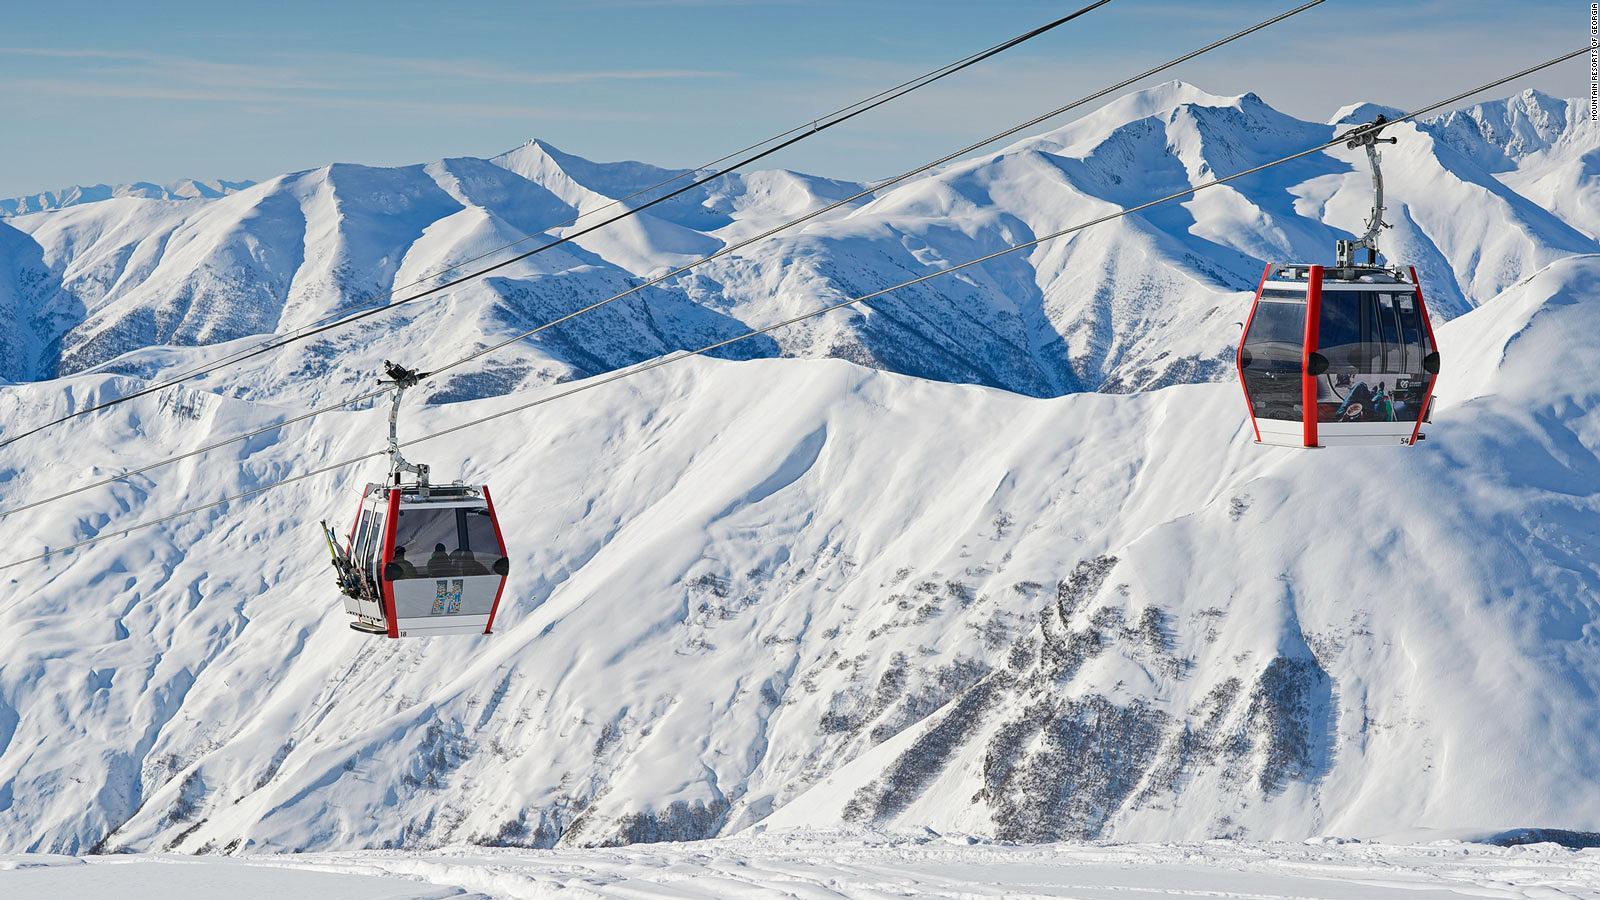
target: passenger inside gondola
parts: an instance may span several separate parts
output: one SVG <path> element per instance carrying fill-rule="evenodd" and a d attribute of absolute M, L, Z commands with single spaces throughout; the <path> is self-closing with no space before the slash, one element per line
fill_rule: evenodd
<path fill-rule="evenodd" d="M 1375 291 L 1331 290 L 1323 293 L 1319 350 L 1330 362 L 1330 371 L 1319 385 L 1318 419 L 1325 422 L 1376 422 L 1417 421 L 1427 380 L 1422 369 L 1426 351 L 1419 308 L 1409 294 Z"/>
<path fill-rule="evenodd" d="M 1383 381 L 1379 381 L 1375 390 L 1365 380 L 1354 384 L 1333 416 L 1334 421 L 1354 422 L 1393 421 L 1393 410 L 1388 401 Z"/>
<path fill-rule="evenodd" d="M 395 532 L 396 562 L 401 558 L 400 547 L 432 548 L 432 553 L 425 558 L 419 558 L 399 577 L 406 578 L 437 578 L 490 575 L 501 556 L 499 540 L 487 508 L 442 506 L 435 508 L 403 508 Z"/>
<path fill-rule="evenodd" d="M 444 544 L 436 543 L 433 552 L 428 561 L 427 569 L 429 577 L 447 577 L 457 573 Z"/>
<path fill-rule="evenodd" d="M 403 546 L 396 546 L 394 550 L 393 561 L 395 565 L 400 569 L 400 578 L 415 578 L 419 576 L 416 567 L 406 557 L 406 548 Z"/>
<path fill-rule="evenodd" d="M 490 574 L 490 569 L 477 560 L 473 551 L 463 548 L 451 552 L 451 560 L 455 570 L 454 574 L 465 576 Z"/>

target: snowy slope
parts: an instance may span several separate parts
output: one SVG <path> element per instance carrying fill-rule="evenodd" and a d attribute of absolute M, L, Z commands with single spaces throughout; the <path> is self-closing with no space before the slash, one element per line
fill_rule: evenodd
<path fill-rule="evenodd" d="M 1584 104 L 1528 91 L 1519 96 L 1454 113 L 1439 123 L 1446 135 L 1484 160 L 1485 167 L 1520 194 L 1549 209 L 1591 237 L 1600 236 L 1600 146 L 1600 124 L 1589 118 Z M 1473 141 L 1471 125 L 1476 125 L 1479 141 Z"/>
<path fill-rule="evenodd" d="M 25 235 L 0 222 L 0 320 L 8 324 L 0 330 L 0 380 L 26 380 L 40 370 L 44 351 L 39 335 L 38 319 L 48 316 L 48 293 L 41 289 L 46 280 L 38 246 Z"/>
<path fill-rule="evenodd" d="M 577 846 L 726 835 L 757 823 L 923 827 L 1031 841 L 1086 837 L 1150 840 L 1376 835 L 1404 828 L 1600 826 L 1600 682 L 1595 335 L 1600 254 L 1561 260 L 1441 329 L 1443 402 L 1426 444 L 1412 452 L 1301 452 L 1253 447 L 1231 385 L 1189 385 L 1127 396 L 1085 393 L 1047 400 L 872 371 L 841 361 L 688 361 L 472 432 L 470 441 L 417 449 L 438 473 L 492 481 L 513 554 L 511 587 L 494 637 L 386 643 L 346 629 L 313 520 L 348 516 L 355 487 L 376 469 L 326 476 L 1 575 L 0 630 L 29 637 L 0 646 L 0 845 L 16 851 L 424 848 L 454 842 Z M 41 514 L 0 518 L 0 543 L 18 554 L 104 532 L 377 446 L 383 409 L 327 416 Z M 179 389 L 0 453 L 0 501 L 5 507 L 105 473 L 94 461 L 157 457 L 274 417 L 270 405 Z M 84 375 L 0 393 L 4 421 L 31 421 L 131 383 L 118 376 Z M 430 428 L 528 399 L 523 395 L 434 407 Z"/>
<path fill-rule="evenodd" d="M 226 197 L 178 201 L 129 197 L 11 218 L 0 226 L 0 285 L 27 282 L 35 315 L 17 317 L 0 340 L 35 348 L 5 376 L 23 381 L 102 366 L 147 376 L 221 355 L 219 344 L 288 331 L 441 281 L 440 272 L 517 240 L 526 250 L 614 215 L 612 202 L 684 173 L 635 162 L 595 163 L 532 140 L 493 159 L 458 158 L 393 169 L 340 164 L 272 179 Z M 446 401 L 591 375 L 901 281 L 1327 140 L 1341 125 L 1301 121 L 1273 109 L 1253 94 L 1227 98 L 1173 81 L 1128 95 L 1060 128 L 887 189 L 608 309 L 603 328 L 557 327 L 438 391 Z M 1050 397 L 1087 389 L 1118 392 L 1225 377 L 1239 318 L 1224 312 L 1255 285 L 1264 259 L 1326 260 L 1336 239 L 1362 229 L 1370 201 L 1364 160 L 1341 148 L 916 289 L 916 311 L 842 312 L 794 328 L 750 353 L 843 359 L 904 374 Z M 1394 131 L 1403 143 L 1387 150 L 1390 256 L 1423 272 L 1441 320 L 1460 314 L 1558 258 L 1597 251 L 1600 132 L 1581 120 L 1577 104 L 1528 93 Z M 861 190 L 861 185 L 781 170 L 732 175 L 402 313 L 388 313 L 214 380 L 208 389 L 256 399 L 307 402 L 344 392 L 372 370 L 366 350 L 379 338 L 413 347 L 411 363 L 427 368 L 606 296 Z"/>

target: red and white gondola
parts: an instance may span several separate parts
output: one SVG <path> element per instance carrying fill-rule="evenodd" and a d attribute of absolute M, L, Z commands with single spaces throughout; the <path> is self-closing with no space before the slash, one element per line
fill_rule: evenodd
<path fill-rule="evenodd" d="M 1441 361 L 1416 269 L 1378 266 L 1376 239 L 1382 227 L 1383 193 L 1376 143 L 1395 141 L 1377 136 L 1385 121 L 1381 119 L 1351 133 L 1349 147 L 1365 147 L 1371 164 L 1375 191 L 1374 211 L 1364 238 L 1338 241 L 1336 266 L 1269 264 L 1265 270 L 1236 353 L 1237 368 L 1256 440 L 1264 444 L 1300 447 L 1367 445 L 1412 445 L 1425 437 L 1420 428 L 1427 420 Z M 1353 262 L 1358 248 L 1369 251 L 1366 265 Z"/>
<path fill-rule="evenodd" d="M 487 485 L 430 485 L 427 465 L 408 463 L 399 452 L 396 427 L 400 395 L 424 375 L 385 363 L 390 379 L 381 383 L 396 385 L 390 419 L 390 477 L 387 482 L 368 484 L 363 490 L 356 518 L 343 545 L 323 522 L 346 611 L 353 615 L 352 629 L 391 638 L 430 635 L 492 633 L 495 616 L 508 579 L 509 559 Z M 402 483 L 405 472 L 416 476 L 410 483 Z"/>

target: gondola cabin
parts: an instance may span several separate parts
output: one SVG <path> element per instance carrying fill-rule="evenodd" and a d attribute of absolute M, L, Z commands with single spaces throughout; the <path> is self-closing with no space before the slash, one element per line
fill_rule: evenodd
<path fill-rule="evenodd" d="M 346 610 L 355 617 L 351 628 L 394 638 L 425 635 L 489 634 L 508 575 L 507 551 L 500 532 L 487 486 L 450 485 L 421 488 L 416 485 L 368 484 L 343 554 L 335 553 Z M 340 554 L 348 562 L 339 567 Z"/>
<path fill-rule="evenodd" d="M 1237 351 L 1237 366 L 1256 440 L 1264 444 L 1310 448 L 1352 445 L 1412 445 L 1421 439 L 1439 367 L 1439 355 L 1416 272 L 1370 266 L 1267 265 Z"/>

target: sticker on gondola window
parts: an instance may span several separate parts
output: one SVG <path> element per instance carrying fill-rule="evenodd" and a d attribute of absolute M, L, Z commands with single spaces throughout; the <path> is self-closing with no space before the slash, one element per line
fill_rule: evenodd
<path fill-rule="evenodd" d="M 464 579 L 436 579 L 436 596 L 431 609 L 430 615 L 455 615 L 459 612 L 464 591 Z"/>

